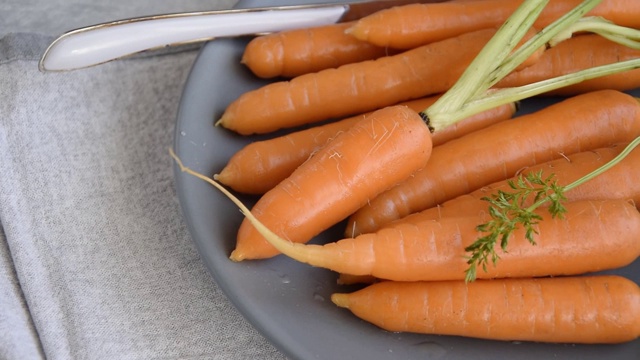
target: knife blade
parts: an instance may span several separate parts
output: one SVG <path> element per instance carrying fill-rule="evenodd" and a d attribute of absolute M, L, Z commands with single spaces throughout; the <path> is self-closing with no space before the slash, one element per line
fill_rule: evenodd
<path fill-rule="evenodd" d="M 426 0 L 420 1 L 398 0 L 370 0 L 347 3 L 330 3 L 253 8 L 180 13 L 157 15 L 119 20 L 85 27 L 66 32 L 53 41 L 45 51 L 39 63 L 39 71 L 66 71 L 94 66 L 145 51 L 183 44 L 208 41 L 218 37 L 229 37 L 261 34 L 299 28 L 326 25 L 341 22 L 353 21 L 382 9 L 417 2 L 440 2 L 445 0 Z"/>

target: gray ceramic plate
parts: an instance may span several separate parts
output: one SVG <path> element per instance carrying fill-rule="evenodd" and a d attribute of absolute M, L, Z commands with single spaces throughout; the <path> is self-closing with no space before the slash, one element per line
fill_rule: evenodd
<path fill-rule="evenodd" d="M 270 341 L 290 359 L 507 359 L 640 359 L 640 341 L 611 346 L 557 345 L 525 343 L 496 342 L 453 337 L 390 333 L 358 320 L 348 312 L 333 305 L 329 299 L 331 293 L 346 290 L 336 285 L 336 276 L 327 271 L 302 265 L 281 256 L 269 260 L 237 263 L 227 259 L 234 246 L 235 232 L 243 217 L 234 205 L 211 186 L 176 169 L 175 175 L 178 194 L 187 224 L 203 260 L 217 283 L 241 313 Z M 249 140 L 212 126 L 214 119 L 220 116 L 227 104 L 243 92 L 265 83 L 252 77 L 239 62 L 242 50 L 248 39 L 218 39 L 205 45 L 193 67 L 184 90 L 175 131 L 175 149 L 186 165 L 209 176 L 222 168 L 231 155 Z M 616 271 L 640 283 L 640 262 L 636 261 L 632 266 Z M 522 112 L 528 112 L 545 105 L 553 99 L 524 102 Z M 271 5 L 266 1 L 241 1 L 239 7 L 250 7 Z M 313 241 L 319 242 L 337 239 L 339 231 L 329 232 Z M 244 202 L 250 204 L 256 199 L 245 197 Z M 285 1 L 272 1 L 271 4 L 284 5 Z"/>

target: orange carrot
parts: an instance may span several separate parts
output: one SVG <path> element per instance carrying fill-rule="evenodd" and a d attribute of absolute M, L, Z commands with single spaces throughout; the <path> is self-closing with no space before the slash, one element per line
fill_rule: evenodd
<path fill-rule="evenodd" d="M 598 176 L 564 193 L 567 201 L 619 199 L 632 201 L 636 206 L 640 206 L 640 182 L 636 181 L 640 176 L 640 148 L 633 151 L 615 166 Z M 623 150 L 624 146 L 620 145 L 568 155 L 555 160 L 525 169 L 520 175 L 543 172 L 543 178 L 553 174 L 558 185 L 565 186 L 610 161 Z M 433 220 L 449 216 L 466 216 L 488 211 L 489 204 L 481 199 L 494 195 L 499 191 L 512 191 L 507 181 L 518 181 L 515 177 L 508 180 L 498 182 L 479 189 L 475 191 L 447 201 L 442 204 L 385 224 L 383 227 L 394 226 L 401 222 L 413 223 L 417 221 Z M 347 228 L 345 234 L 352 237 L 359 234 L 354 234 L 352 229 Z M 523 205 L 529 206 L 533 201 L 531 195 Z"/>
<path fill-rule="evenodd" d="M 257 37 L 250 41 L 246 47 L 241 60 L 255 75 L 261 78 L 286 77 L 293 77 L 330 68 L 334 68 L 346 64 L 377 58 L 398 52 L 384 47 L 378 47 L 366 42 L 360 41 L 344 31 L 354 23 L 342 23 L 309 28 L 289 30 Z"/>
<path fill-rule="evenodd" d="M 369 197 L 379 193 L 408 177 L 414 172 L 425 165 L 431 153 L 431 134 L 421 117 L 415 112 L 404 106 L 395 106 L 382 109 L 367 117 L 336 137 L 316 154 L 294 171 L 292 175 L 262 196 L 253 208 L 254 215 L 284 238 L 294 242 L 304 242 L 345 218 L 368 201 Z M 249 222 L 244 221 L 238 232 L 236 249 L 231 253 L 231 259 L 235 261 L 268 257 L 279 254 Z"/>
<path fill-rule="evenodd" d="M 413 4 L 385 9 L 359 20 L 347 30 L 350 34 L 359 39 L 378 46 L 402 49 L 408 49 L 480 29 L 500 26 L 514 10 L 522 4 L 522 0 L 485 0 L 483 1 L 457 2 L 447 2 L 431 4 Z M 604 0 L 586 15 L 605 17 L 619 25 L 635 28 L 640 27 L 640 2 L 633 0 Z M 543 28 L 579 4 L 583 0 L 551 0 L 544 9 L 535 23 L 533 27 Z"/>
<path fill-rule="evenodd" d="M 345 131 L 362 118 L 372 113 L 365 114 L 320 126 L 314 127 L 267 140 L 254 142 L 249 144 L 233 155 L 227 164 L 214 179 L 239 192 L 250 194 L 262 194 L 274 187 L 292 173 L 299 166 L 313 154 L 339 133 Z M 512 117 L 516 109 L 514 102 L 480 113 L 433 134 L 432 139 L 434 147 L 454 138 Z M 399 104 L 404 105 L 417 112 L 426 108 L 435 101 L 438 97 L 428 97 Z"/>
<path fill-rule="evenodd" d="M 348 309 L 358 317 L 388 331 L 461 336 L 496 340 L 562 343 L 622 343 L 637 339 L 640 335 L 640 288 L 632 281 L 620 276 L 586 276 L 576 277 L 529 279 L 480 280 L 472 283 L 458 281 L 436 282 L 381 282 L 349 294 L 344 293 L 332 294 L 332 300 L 336 305 Z"/>
<path fill-rule="evenodd" d="M 494 28 L 466 34 L 392 56 L 342 66 L 336 69 L 329 69 L 297 77 L 289 81 L 274 82 L 243 94 L 229 105 L 217 124 L 241 134 L 265 133 L 284 128 L 367 112 L 409 100 L 443 92 L 450 88 L 481 49 L 495 33 Z"/>
<path fill-rule="evenodd" d="M 512 233 L 506 251 L 498 243 L 493 250 L 500 259 L 495 263 L 479 268 L 472 278 L 513 278 L 570 275 L 574 275 L 619 268 L 631 264 L 640 254 L 640 243 L 637 239 L 640 232 L 640 213 L 630 202 L 621 200 L 590 201 L 586 200 L 565 203 L 566 213 L 562 218 L 552 216 L 546 209 L 537 208 L 534 212 L 541 219 L 536 225 L 535 246 L 530 243 L 525 227 L 516 227 Z M 413 223 L 403 223 L 396 226 L 323 245 L 294 243 L 281 238 L 253 220 L 250 213 L 245 212 L 245 216 L 265 233 L 265 238 L 283 254 L 298 261 L 341 273 L 359 276 L 368 275 L 381 279 L 399 281 L 434 281 L 467 279 L 467 248 L 486 235 L 477 229 L 477 225 L 486 223 L 490 217 L 486 214 L 462 217 L 450 217 Z"/>
<path fill-rule="evenodd" d="M 640 51 L 613 42 L 598 35 L 589 34 L 578 36 L 560 43 L 544 52 L 536 63 L 523 69 L 513 72 L 497 83 L 495 87 L 513 87 L 548 79 L 562 75 L 597 66 L 610 64 L 640 57 Z M 640 87 L 640 70 L 632 70 L 588 80 L 574 85 L 561 88 L 547 93 L 547 95 L 572 95 L 600 89 L 629 90 Z M 639 6 L 640 2 L 636 2 Z"/>
<path fill-rule="evenodd" d="M 534 113 L 522 116 L 511 121 L 499 123 L 448 142 L 435 148 L 426 167 L 404 182 L 381 194 L 351 216 L 349 226 L 356 234 L 374 231 L 383 224 L 431 207 L 495 182 L 509 178 L 525 167 L 552 160 L 561 156 L 629 141 L 640 135 L 640 105 L 635 97 L 613 90 L 602 90 L 572 97 Z"/>

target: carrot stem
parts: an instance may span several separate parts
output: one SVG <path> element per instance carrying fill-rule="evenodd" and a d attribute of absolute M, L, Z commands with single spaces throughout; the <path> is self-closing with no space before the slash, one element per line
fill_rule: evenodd
<path fill-rule="evenodd" d="M 617 164 L 621 161 L 640 144 L 640 136 L 629 143 L 622 152 L 608 162 L 591 172 L 576 180 L 571 183 L 561 187 L 561 192 L 563 193 L 572 189 L 598 176 Z M 533 212 L 537 208 L 545 203 L 558 197 L 557 193 L 553 193 L 548 196 L 539 200 L 528 207 L 527 210 Z"/>
<path fill-rule="evenodd" d="M 640 49 L 640 31 L 636 29 L 617 25 L 611 21 L 599 16 L 590 16 L 579 20 L 549 41 L 549 46 L 554 46 L 558 43 L 571 37 L 574 33 L 583 32 L 590 32 L 595 33 L 617 43 L 627 46 L 634 49 Z"/>
<path fill-rule="evenodd" d="M 439 129 L 444 128 L 470 115 L 490 109 L 505 103 L 515 102 L 556 89 L 575 84 L 591 79 L 640 68 L 640 59 L 632 59 L 611 64 L 594 67 L 569 74 L 517 87 L 499 89 L 495 89 L 484 96 L 477 99 L 468 101 L 465 107 L 460 109 L 456 112 L 451 114 L 446 118 L 440 113 L 441 117 L 436 118 L 441 122 L 437 124 L 431 123 L 432 128 Z M 432 119 L 431 114 L 428 119 Z"/>
<path fill-rule="evenodd" d="M 469 66 L 453 87 L 448 91 L 435 103 L 420 113 L 432 131 L 437 131 L 461 120 L 463 114 L 473 114 L 481 111 L 482 106 L 490 106 L 486 109 L 508 102 L 507 98 L 499 97 L 497 92 L 487 91 L 494 85 L 512 71 L 535 51 L 546 44 L 582 18 L 585 14 L 599 4 L 602 0 L 586 0 L 554 22 L 550 24 L 515 51 L 512 51 L 532 25 L 548 2 L 544 0 L 530 0 L 523 3 L 504 24 Z M 551 89 L 567 86 L 571 81 L 565 78 L 563 82 L 556 82 Z M 533 92 L 528 93 L 517 93 L 518 100 L 531 96 Z M 482 102 L 487 96 L 493 100 L 489 105 Z"/>
<path fill-rule="evenodd" d="M 463 107 L 471 99 L 491 87 L 490 74 L 504 64 L 505 60 L 531 27 L 549 0 L 531 0 L 525 2 L 511 15 L 470 64 L 455 84 L 435 103 L 422 113 L 428 114 L 428 125 L 434 122 L 434 117 L 441 113 L 454 112 Z M 531 52 L 524 57 L 521 62 L 535 51 L 531 48 Z"/>

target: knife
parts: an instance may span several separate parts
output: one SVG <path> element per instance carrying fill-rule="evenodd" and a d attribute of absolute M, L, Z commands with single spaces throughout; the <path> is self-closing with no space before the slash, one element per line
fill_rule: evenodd
<path fill-rule="evenodd" d="M 51 43 L 43 55 L 39 63 L 39 71 L 65 71 L 89 67 L 107 62 L 148 50 L 158 49 L 170 46 L 207 41 L 217 37 L 227 37 L 262 34 L 292 29 L 324 25 L 355 20 L 385 8 L 416 2 L 439 2 L 444 0 L 411 1 L 407 0 L 372 0 L 350 3 L 333 3 L 268 7 L 168 14 L 126 19 L 84 27 L 64 33 Z"/>

